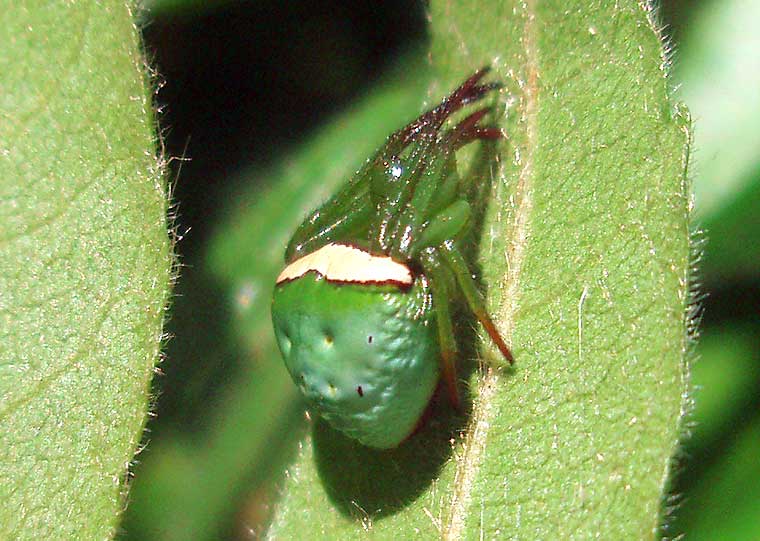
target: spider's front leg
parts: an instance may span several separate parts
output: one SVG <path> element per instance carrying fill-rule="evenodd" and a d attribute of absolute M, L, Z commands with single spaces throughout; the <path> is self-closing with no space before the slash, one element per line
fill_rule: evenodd
<path fill-rule="evenodd" d="M 469 308 L 484 328 L 505 359 L 509 362 L 510 365 L 514 363 L 513 355 L 503 339 L 487 311 L 484 299 L 473 278 L 466 261 L 452 240 L 447 240 L 437 250 L 445 265 L 453 274 L 466 301 Z"/>
<path fill-rule="evenodd" d="M 433 248 L 427 248 L 421 255 L 421 261 L 425 275 L 430 279 L 434 310 L 439 339 L 441 370 L 442 377 L 445 383 L 451 404 L 455 409 L 459 409 L 460 403 L 457 385 L 456 359 L 457 355 L 457 345 L 454 333 L 451 314 L 452 278 L 443 263 L 437 250 Z"/>
<path fill-rule="evenodd" d="M 426 255 L 425 260 L 430 267 L 434 267 L 437 272 L 447 277 L 451 276 L 461 292 L 470 310 L 486 331 L 503 356 L 511 365 L 515 362 L 512 354 L 487 311 L 484 299 L 469 269 L 468 264 L 453 240 L 466 228 L 470 214 L 469 204 L 462 200 L 458 200 L 440 213 L 433 219 L 429 223 L 418 241 L 419 245 L 426 247 L 421 251 Z"/>

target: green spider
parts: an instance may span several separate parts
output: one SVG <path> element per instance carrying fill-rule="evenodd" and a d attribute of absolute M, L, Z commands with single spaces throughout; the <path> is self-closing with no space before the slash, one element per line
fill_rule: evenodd
<path fill-rule="evenodd" d="M 476 140 L 495 140 L 504 136 L 498 128 L 479 126 L 479 122 L 490 110 L 489 106 L 475 111 L 452 128 L 443 130 L 443 124 L 452 114 L 499 87 L 496 83 L 480 83 L 489 68 L 478 70 L 440 104 L 388 138 L 386 143 L 338 193 L 315 211 L 297 229 L 286 250 L 286 266 L 277 279 L 273 297 L 272 316 L 277 341 L 290 374 L 311 406 L 336 428 L 371 448 L 394 448 L 413 432 L 442 376 L 453 406 L 459 407 L 455 361 L 458 348 L 454 337 L 450 302 L 458 292 L 509 363 L 513 356 L 487 313 L 482 296 L 457 243 L 471 228 L 470 207 L 456 168 L 455 151 Z"/>

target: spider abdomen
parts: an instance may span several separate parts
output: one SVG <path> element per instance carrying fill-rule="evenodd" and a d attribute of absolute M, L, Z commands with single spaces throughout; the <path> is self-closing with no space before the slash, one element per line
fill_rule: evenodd
<path fill-rule="evenodd" d="M 314 270 L 309 270 L 296 278 L 282 280 L 275 288 L 272 311 L 275 334 L 288 371 L 311 406 L 337 429 L 366 445 L 378 448 L 395 447 L 412 432 L 427 405 L 439 379 L 439 353 L 434 318 L 424 280 L 417 280 L 408 286 L 390 281 L 361 282 L 358 275 L 356 281 L 334 281 Z"/>

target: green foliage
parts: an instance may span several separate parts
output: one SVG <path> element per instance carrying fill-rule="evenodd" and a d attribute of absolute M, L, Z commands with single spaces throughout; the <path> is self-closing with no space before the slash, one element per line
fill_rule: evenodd
<path fill-rule="evenodd" d="M 505 82 L 503 124 L 510 135 L 511 147 L 490 170 L 490 205 L 485 217 L 479 258 L 498 326 L 510 336 L 518 364 L 513 372 L 488 367 L 496 355 L 485 342 L 480 354 L 486 362 L 470 370 L 471 407 L 465 416 L 452 418 L 440 403 L 423 430 L 399 449 L 383 453 L 361 448 L 318 422 L 291 468 L 269 537 L 287 539 L 308 531 L 311 538 L 348 539 L 367 531 L 377 539 L 417 535 L 423 538 L 653 538 L 658 521 L 663 484 L 677 440 L 684 384 L 688 266 L 687 121 L 668 99 L 662 48 L 646 12 L 639 5 L 571 8 L 564 3 L 472 5 L 432 4 L 433 97 L 443 95 L 465 74 L 493 60 L 496 78 Z M 304 186 L 326 182 L 329 175 L 303 178 Z M 287 201 L 286 190 L 271 194 L 271 201 Z"/>
<path fill-rule="evenodd" d="M 186 435 L 175 432 L 152 444 L 142 456 L 123 529 L 134 539 L 218 539 L 242 507 L 255 507 L 271 498 L 270 484 L 278 481 L 302 432 L 298 423 L 303 417 L 303 405 L 276 348 L 270 315 L 273 284 L 283 264 L 286 243 L 305 215 L 322 201 L 376 149 L 391 131 L 420 113 L 419 97 L 424 93 L 425 76 L 402 79 L 397 72 L 378 84 L 374 91 L 314 135 L 300 151 L 279 160 L 273 168 L 246 170 L 234 184 L 247 187 L 229 196 L 230 208 L 217 226 L 200 263 L 184 269 L 175 304 L 173 322 L 183 335 L 172 342 L 175 359 L 200 357 L 204 365 L 224 366 L 226 387 L 221 398 L 212 402 L 204 401 L 204 429 Z M 412 57 L 402 60 L 403 73 L 427 73 Z M 235 359 L 243 359 L 241 372 L 229 376 L 230 367 Z M 266 511 L 252 519 L 256 528 L 265 520 Z M 199 318 L 197 313 L 214 314 L 212 318 Z"/>
<path fill-rule="evenodd" d="M 113 535 L 125 501 L 127 469 L 138 446 L 147 412 L 150 378 L 158 358 L 172 259 L 166 224 L 167 199 L 162 170 L 156 157 L 153 112 L 132 15 L 125 4 L 4 2 L 0 14 L 0 314 L 0 449 L 0 539 L 104 539 Z"/>
<path fill-rule="evenodd" d="M 710 1 L 693 15 L 680 47 L 677 66 L 677 79 L 681 85 L 680 96 L 689 107 L 695 120 L 694 185 L 698 225 L 706 230 L 709 238 L 703 269 L 705 278 L 709 280 L 756 277 L 760 252 L 760 244 L 757 240 L 760 229 L 757 213 L 760 203 L 760 154 L 757 150 L 758 130 L 760 123 L 760 102 L 757 98 L 760 85 L 760 44 L 755 23 L 760 15 L 760 2 L 753 0 Z"/>
<path fill-rule="evenodd" d="M 651 536 L 663 468 L 676 434 L 679 362 L 672 346 L 684 335 L 673 277 L 685 277 L 685 204 L 681 173 L 683 140 L 666 97 L 659 48 L 643 12 L 595 4 L 582 8 L 536 2 L 502 7 L 432 6 L 433 75 L 404 58 L 402 72 L 271 168 L 244 171 L 237 185 L 263 180 L 269 187 L 237 192 L 202 261 L 186 260 L 171 360 L 195 357 L 228 373 L 233 356 L 249 361 L 216 401 L 204 405 L 204 425 L 190 434 L 173 429 L 153 434 L 130 499 L 126 532 L 152 539 L 220 538 L 229 522 L 264 521 L 251 515 L 285 468 L 303 409 L 272 342 L 268 295 L 288 238 L 307 211 L 326 198 L 390 133 L 430 105 L 474 69 L 496 58 L 497 77 L 506 83 L 503 124 L 512 138 L 492 176 L 480 256 L 490 300 L 519 355 L 515 372 L 489 372 L 465 363 L 463 374 L 471 386 L 471 410 L 455 418 L 441 400 L 420 435 L 393 453 L 369 452 L 318 423 L 289 473 L 273 537 L 293 531 L 350 537 L 366 528 L 377 537 L 438 537 L 438 529 L 486 536 Z M 124 503 L 125 472 L 142 431 L 150 372 L 156 360 L 171 257 L 166 236 L 164 187 L 154 150 L 154 131 L 134 29 L 123 6 L 6 4 L 0 12 L 0 305 L 3 316 L 0 375 L 0 538 L 101 538 L 111 536 Z M 759 178 L 756 28 L 757 1 L 708 2 L 688 21 L 676 57 L 678 95 L 694 114 L 696 212 L 708 238 L 702 277 L 711 287 L 728 278 L 756 279 Z M 757 412 L 758 359 L 755 328 L 733 313 L 721 327 L 708 327 L 694 372 L 696 406 L 673 493 L 681 501 L 665 530 L 703 539 L 757 537 Z M 209 12 L 209 3 L 156 0 L 153 13 Z M 192 380 L 182 393 L 196 395 L 201 384 Z M 497 359 L 485 340 L 481 357 Z"/>
<path fill-rule="evenodd" d="M 758 450 L 760 446 L 760 353 L 757 344 L 760 322 L 757 317 L 760 251 L 757 241 L 760 231 L 760 156 L 756 143 L 760 138 L 760 61 L 755 21 L 760 14 L 760 3 L 756 0 L 712 0 L 685 14 L 683 37 L 677 49 L 676 77 L 680 95 L 694 116 L 694 181 L 696 226 L 704 230 L 703 261 L 699 273 L 705 296 L 703 335 L 698 346 L 693 375 L 695 408 L 687 420 L 691 437 L 685 438 L 672 489 L 675 509 L 663 532 L 670 536 L 684 535 L 689 539 L 760 539 L 758 479 Z"/>
<path fill-rule="evenodd" d="M 684 475 L 679 481 L 677 495 L 683 499 L 668 527 L 669 532 L 687 534 L 689 539 L 702 540 L 725 539 L 757 539 L 760 533 L 757 517 L 760 512 L 760 489 L 756 481 L 760 472 L 757 454 L 760 447 L 760 422 L 757 416 L 757 396 L 755 390 L 760 379 L 760 362 L 758 362 L 756 330 L 746 325 L 734 325 L 710 330 L 701 340 L 699 361 L 695 365 L 693 379 L 695 386 L 696 407 L 691 417 L 694 433 L 685 443 L 684 455 L 690 457 L 699 465 L 697 475 Z"/>
<path fill-rule="evenodd" d="M 160 379 L 163 400 L 175 398 L 195 424 L 190 431 L 162 412 L 140 462 L 124 529 L 134 539 L 220 539 L 229 535 L 229 523 L 260 530 L 276 483 L 289 461 L 303 408 L 273 346 L 268 295 L 288 237 L 306 213 L 332 193 L 391 132 L 415 116 L 473 70 L 496 56 L 512 99 L 504 125 L 521 145 L 502 157 L 503 168 L 487 232 L 508 241 L 509 206 L 502 201 L 520 175 L 528 147 L 525 143 L 524 9 L 518 5 L 516 21 L 509 5 L 501 15 L 479 2 L 488 23 L 478 22 L 475 38 L 470 17 L 435 12 L 435 79 L 405 58 L 385 85 L 296 149 L 274 158 L 272 168 L 246 170 L 235 180 L 238 186 L 266 182 L 265 191 L 254 186 L 230 194 L 228 208 L 203 220 L 219 222 L 205 257 L 188 254 L 175 305 L 168 377 Z M 693 10 L 690 3 L 662 1 L 665 12 L 672 3 L 679 9 L 673 21 L 676 74 L 670 83 L 693 112 L 696 167 L 689 166 L 695 182 L 697 225 L 706 228 L 705 264 L 699 274 L 709 290 L 705 335 L 693 373 L 695 403 L 668 504 L 678 503 L 666 522 L 665 534 L 710 539 L 757 538 L 756 499 L 751 481 L 757 477 L 757 327 L 754 299 L 741 288 L 757 278 L 758 195 L 757 108 L 756 0 L 712 0 Z M 565 2 L 552 17 L 545 12 L 555 7 L 542 5 L 534 26 L 555 41 L 539 40 L 539 140 L 547 134 L 551 114 L 564 123 L 553 138 L 538 145 L 542 162 L 556 165 L 565 159 L 573 175 L 540 181 L 550 169 L 536 171 L 540 195 L 571 203 L 569 210 L 559 208 L 542 234 L 556 235 L 564 259 L 545 258 L 544 270 L 564 275 L 556 291 L 578 286 L 575 260 L 568 266 L 567 254 L 573 250 L 578 262 L 610 256 L 601 244 L 587 244 L 587 230 L 599 216 L 580 212 L 584 185 L 603 201 L 620 200 L 619 184 L 632 193 L 629 177 L 645 163 L 678 163 L 674 148 L 645 137 L 637 115 L 622 115 L 660 81 L 656 45 L 641 13 L 622 23 L 611 7 L 589 6 L 584 25 Z M 528 278 L 521 278 L 514 327 L 534 344 L 542 344 L 557 319 L 577 322 L 580 303 L 583 323 L 574 343 L 563 343 L 559 334 L 545 349 L 559 352 L 554 364 L 520 351 L 515 375 L 507 374 L 510 399 L 535 415 L 526 421 L 498 401 L 493 418 L 504 426 L 492 453 L 519 451 L 506 474 L 498 472 L 482 486 L 496 494 L 526 494 L 520 502 L 471 508 L 476 519 L 491 525 L 494 513 L 524 526 L 526 538 L 538 536 L 520 521 L 527 511 L 544 510 L 547 530 L 564 519 L 568 528 L 589 523 L 587 513 L 559 510 L 536 483 L 559 484 L 568 507 L 599 501 L 611 493 L 608 484 L 630 479 L 627 472 L 646 469 L 617 455 L 599 454 L 581 464 L 575 480 L 560 468 L 583 451 L 568 453 L 568 411 L 555 421 L 553 409 L 573 409 L 588 450 L 601 438 L 583 419 L 621 416 L 630 405 L 624 394 L 643 390 L 610 379 L 622 398 L 613 402 L 607 388 L 594 408 L 594 362 L 578 363 L 578 342 L 610 319 L 586 319 L 595 303 L 608 302 L 594 287 L 577 289 L 575 305 L 563 297 L 534 303 L 532 310 L 546 309 L 545 329 L 527 328 L 523 318 Z M 435 537 L 433 526 L 443 522 L 452 496 L 442 464 L 457 458 L 446 442 L 468 418 L 450 419 L 445 404 L 438 404 L 424 434 L 391 456 L 358 451 L 352 442 L 336 439 L 328 429 L 314 430 L 314 454 L 307 448 L 287 475 L 303 480 L 302 490 L 313 490 L 318 513 L 289 494 L 278 513 L 301 514 L 307 531 L 340 523 L 351 534 L 361 526 L 409 537 L 408 515 L 421 515 L 419 537 Z M 211 13 L 226 2 L 156 0 L 152 14 Z M 507 262 L 489 263 L 490 239 L 486 238 L 480 250 L 494 307 L 505 301 L 498 287 Z M 538 394 L 536 379 L 547 386 L 590 377 L 587 388 L 563 401 L 557 392 Z M 332 83 L 341 80 L 347 56 L 322 54 L 330 60 L 315 66 Z M 285 68 L 293 80 L 319 88 L 302 57 Z M 640 341 L 654 349 L 653 335 L 617 333 L 620 323 L 610 328 L 608 340 Z M 643 438 L 626 425 L 620 444 L 649 453 Z M 334 460 L 364 474 L 348 480 L 329 464 Z M 585 475 L 586 484 L 576 482 L 603 458 L 609 477 Z M 378 494 L 376 480 L 396 471 L 391 490 Z M 541 62 L 565 63 L 567 75 L 558 79 Z M 528 444 L 542 431 L 553 439 L 536 449 Z M 613 501 L 616 513 L 633 498 L 626 493 Z M 616 182 L 598 180 L 598 171 L 619 173 Z M 204 367 L 188 380 L 188 366 L 194 359 Z M 621 267 L 646 272 L 639 257 Z M 660 414 L 659 395 L 642 404 Z M 304 28 L 306 37 L 322 31 L 313 21 Z M 0 71 L 0 99 L 7 99 L 4 71 Z M 648 516 L 634 508 L 621 522 Z M 647 233 L 639 221 L 617 225 Z M 208 401 L 209 388 L 223 389 L 221 398 Z M 619 148 L 632 142 L 635 153 L 628 155 Z M 658 223 L 661 206 L 645 222 Z M 359 505 L 383 511 L 364 515 Z M 529 238 L 527 260 L 532 256 L 534 234 Z M 545 461 L 528 471 L 525 456 L 533 463 Z M 451 56 L 452 66 L 443 66 L 442 56 Z M 498 25 L 500 45 L 491 43 Z M 191 242 L 200 226 L 192 223 Z M 593 154 L 577 152 L 585 144 Z"/>

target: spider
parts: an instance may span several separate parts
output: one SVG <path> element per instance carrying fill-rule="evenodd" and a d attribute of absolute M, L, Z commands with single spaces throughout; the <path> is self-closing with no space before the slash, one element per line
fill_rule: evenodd
<path fill-rule="evenodd" d="M 500 87 L 498 83 L 481 83 L 489 68 L 477 70 L 441 103 L 389 137 L 386 142 L 338 192 L 300 224 L 285 251 L 286 266 L 277 278 L 273 296 L 272 315 L 276 338 L 288 370 L 310 405 L 336 428 L 370 447 L 389 448 L 399 445 L 414 431 L 440 379 L 444 381 L 452 405 L 459 407 L 456 371 L 457 345 L 452 325 L 451 301 L 458 293 L 508 362 L 513 363 L 512 354 L 493 323 L 459 245 L 471 227 L 471 211 L 456 166 L 456 151 L 471 142 L 503 138 L 501 130 L 478 123 L 492 108 L 481 107 L 447 130 L 442 126 L 451 115 Z"/>

